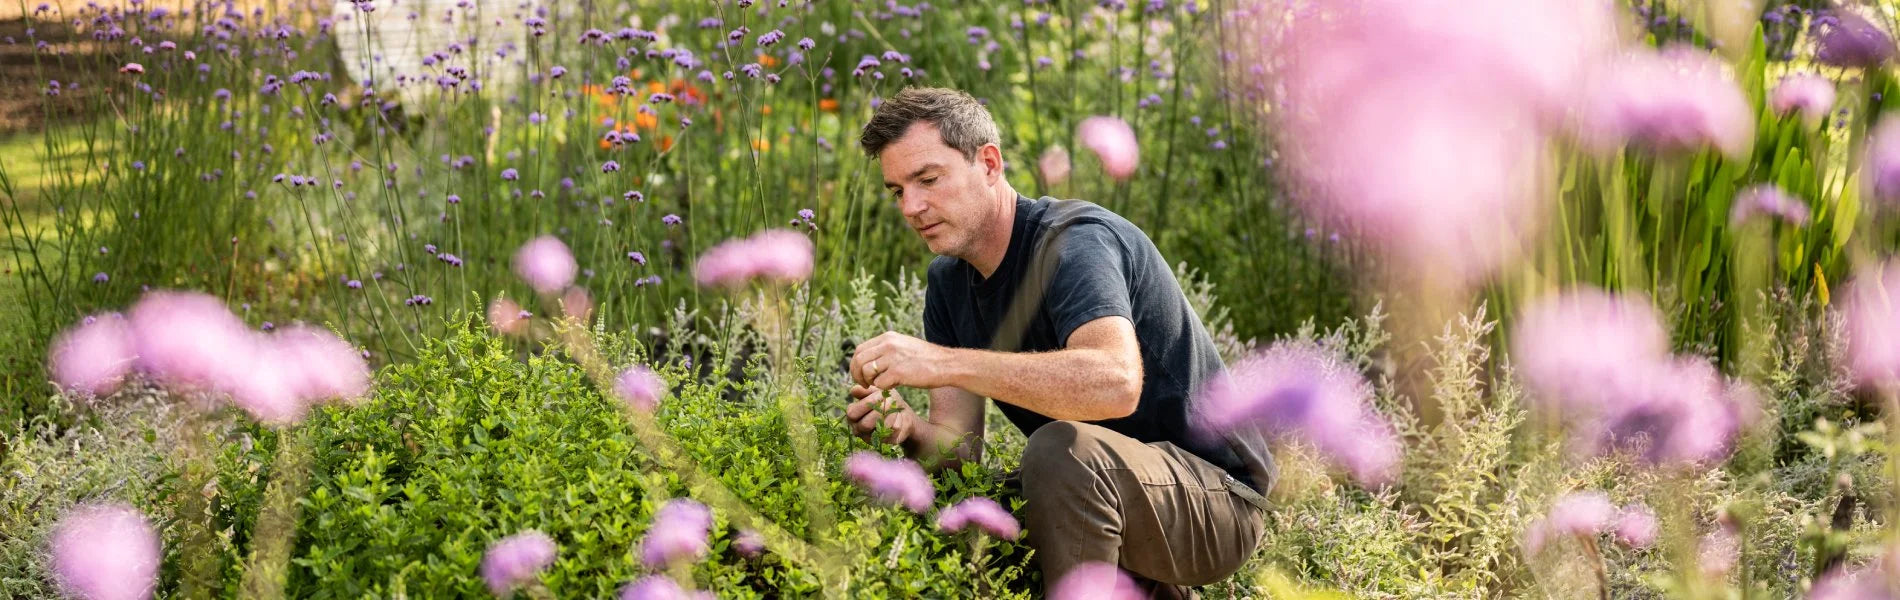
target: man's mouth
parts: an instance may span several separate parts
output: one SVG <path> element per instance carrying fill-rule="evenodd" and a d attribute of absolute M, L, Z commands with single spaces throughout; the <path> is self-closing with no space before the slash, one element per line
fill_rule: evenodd
<path fill-rule="evenodd" d="M 940 223 L 935 223 L 917 230 L 920 234 L 924 234 L 930 232 L 942 224 Z"/>

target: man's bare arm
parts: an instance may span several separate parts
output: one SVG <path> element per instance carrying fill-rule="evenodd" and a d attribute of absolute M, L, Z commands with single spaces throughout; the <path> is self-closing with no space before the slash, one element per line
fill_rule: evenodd
<path fill-rule="evenodd" d="M 1143 377 L 1139 346 L 1130 320 L 1117 315 L 1095 319 L 1076 328 L 1062 350 L 1036 353 L 1011 353 L 943 347 L 900 333 L 886 332 L 859 346 L 851 361 L 851 376 L 862 386 L 888 390 L 900 385 L 930 389 L 952 387 L 961 389 L 978 398 L 987 397 L 1019 406 L 1055 419 L 1092 421 L 1123 417 L 1133 413 L 1139 403 Z"/>

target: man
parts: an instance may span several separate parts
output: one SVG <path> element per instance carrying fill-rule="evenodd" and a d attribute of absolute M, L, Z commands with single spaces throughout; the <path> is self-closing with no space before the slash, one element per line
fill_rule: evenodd
<path fill-rule="evenodd" d="M 891 442 L 933 469 L 981 459 L 986 397 L 1028 436 L 1021 472 L 1029 544 L 1035 549 L 1047 586 L 1086 561 L 1115 564 L 1137 576 L 1159 596 L 1192 595 L 1186 587 L 1210 584 L 1231 575 L 1252 555 L 1263 529 L 1264 492 L 1277 472 L 1258 437 L 1233 441 L 1205 436 L 1191 429 L 1192 393 L 1224 367 L 1214 345 L 1165 261 L 1141 229 L 1089 201 L 1023 198 L 1006 179 L 997 127 L 984 107 L 960 90 L 907 89 L 883 101 L 861 133 L 861 148 L 879 164 L 906 222 L 938 256 L 929 267 L 923 339 L 888 331 L 858 346 L 851 360 L 854 399 L 844 414 L 856 434 L 868 437 L 882 423 Z M 929 415 L 918 415 L 899 395 L 883 393 L 900 385 L 928 390 Z"/>

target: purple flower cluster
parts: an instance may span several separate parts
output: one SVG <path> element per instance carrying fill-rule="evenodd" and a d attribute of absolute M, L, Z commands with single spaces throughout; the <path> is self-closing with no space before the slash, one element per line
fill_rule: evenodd
<path fill-rule="evenodd" d="M 1401 450 L 1399 439 L 1389 423 L 1371 408 L 1372 387 L 1352 365 L 1311 342 L 1281 341 L 1240 360 L 1198 392 L 1196 402 L 1200 430 L 1219 436 L 1241 429 L 1255 429 L 1281 439 L 1296 439 L 1314 446 L 1324 457 L 1347 471 L 1359 483 L 1373 488 L 1393 480 L 1399 466 Z"/>
<path fill-rule="evenodd" d="M 761 232 L 748 238 L 729 240 L 710 249 L 694 263 L 694 278 L 701 285 L 711 287 L 740 287 L 756 279 L 777 283 L 795 283 L 809 278 L 814 268 L 813 245 L 809 237 L 792 230 L 774 229 Z"/>
<path fill-rule="evenodd" d="M 884 503 L 900 505 L 913 512 L 921 514 L 929 510 L 935 495 L 934 485 L 917 462 L 904 459 L 888 459 L 871 451 L 857 451 L 847 458 L 844 464 L 844 474 L 874 499 Z"/>
<path fill-rule="evenodd" d="M 633 365 L 622 371 L 615 380 L 614 393 L 631 408 L 643 412 L 651 412 L 657 407 L 660 400 L 667 390 L 666 383 L 650 370 L 640 365 Z"/>
<path fill-rule="evenodd" d="M 1512 341 L 1512 356 L 1531 393 L 1532 408 L 1557 416 L 1570 427 L 1576 450 L 1588 455 L 1626 453 L 1648 465 L 1699 466 L 1721 461 L 1731 451 L 1734 438 L 1755 420 L 1758 400 L 1746 384 L 1725 380 L 1708 361 L 1699 358 L 1670 356 L 1660 315 L 1644 300 L 1585 289 L 1542 298 L 1524 310 Z"/>
<path fill-rule="evenodd" d="M 61 588 L 72 597 L 99 600 L 138 600 L 153 597 L 162 555 L 160 538 L 148 519 L 136 509 L 123 503 L 81 504 L 68 510 L 54 526 L 50 538 L 50 565 Z"/>
<path fill-rule="evenodd" d="M 1603 492 L 1586 491 L 1569 493 L 1559 498 L 1552 506 L 1546 516 L 1531 523 L 1524 532 L 1524 548 L 1527 555 L 1537 555 L 1550 543 L 1560 538 L 1569 537 L 1592 539 L 1599 534 L 1611 533 L 1618 542 L 1633 548 L 1646 548 L 1654 544 L 1659 533 L 1659 528 L 1654 512 L 1645 505 L 1633 504 L 1618 509 Z"/>
<path fill-rule="evenodd" d="M 691 499 L 679 498 L 668 502 L 654 515 L 653 522 L 641 544 L 642 563 L 651 568 L 662 569 L 681 561 L 696 561 L 704 557 L 709 550 L 708 539 L 713 521 L 712 512 L 704 505 Z"/>
<path fill-rule="evenodd" d="M 938 528 L 947 532 L 958 532 L 973 526 L 988 534 L 1004 540 L 1015 540 L 1021 533 L 1020 524 L 1011 513 L 994 500 L 986 497 L 973 497 L 939 510 L 937 521 Z"/>
<path fill-rule="evenodd" d="M 556 557 L 557 549 L 553 540 L 545 534 L 534 530 L 528 530 L 497 541 L 486 551 L 481 564 L 481 574 L 491 592 L 499 597 L 506 597 L 513 590 L 533 580 L 536 574 L 551 564 Z"/>

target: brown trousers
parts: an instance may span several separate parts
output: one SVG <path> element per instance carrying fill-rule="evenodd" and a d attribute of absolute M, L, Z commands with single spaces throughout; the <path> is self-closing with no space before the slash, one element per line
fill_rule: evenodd
<path fill-rule="evenodd" d="M 1264 528 L 1258 496 L 1216 466 L 1167 442 L 1146 444 L 1097 425 L 1070 421 L 1058 421 L 1039 427 L 1029 439 L 1022 458 L 1022 481 L 1028 538 L 1043 571 L 1045 586 L 1051 586 L 1073 568 L 1087 561 L 1115 564 L 1150 585 L 1161 584 L 1156 596 L 1192 596 L 1186 587 L 1213 584 L 1236 572 L 1256 550 Z"/>

